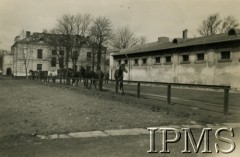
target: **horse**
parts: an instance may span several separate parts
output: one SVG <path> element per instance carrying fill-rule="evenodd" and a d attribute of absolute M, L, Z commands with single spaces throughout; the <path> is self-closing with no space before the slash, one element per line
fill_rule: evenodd
<path fill-rule="evenodd" d="M 103 81 L 104 77 L 104 73 L 101 71 L 101 67 L 99 65 L 98 69 L 95 74 L 95 78 L 98 80 L 95 80 L 95 88 L 96 90 L 96 85 L 98 82 L 98 87 L 101 92 L 102 90 Z"/>
<path fill-rule="evenodd" d="M 91 88 L 92 83 L 95 87 L 96 89 L 96 80 L 93 79 L 96 79 L 96 73 L 93 71 L 89 70 L 85 70 L 83 75 L 84 81 L 84 87 L 89 88 Z"/>
<path fill-rule="evenodd" d="M 29 70 L 30 78 L 33 80 L 35 80 L 35 78 L 37 74 L 37 72 L 32 70 Z"/>
<path fill-rule="evenodd" d="M 82 79 L 83 81 L 85 72 L 86 71 L 84 67 L 82 66 L 80 66 L 79 73 L 79 79 L 80 83 Z"/>
<path fill-rule="evenodd" d="M 60 83 L 62 83 L 62 79 L 64 79 L 64 84 L 66 79 L 67 84 L 70 84 L 70 79 L 72 79 L 75 84 L 75 77 L 74 79 L 75 74 L 75 70 L 70 68 L 66 69 L 64 68 L 60 68 L 62 69 L 58 69 L 57 73 L 58 73 L 59 78 L 60 76 Z"/>
<path fill-rule="evenodd" d="M 81 73 L 73 69 L 71 69 L 69 75 L 70 78 L 72 78 L 72 85 L 78 85 L 79 79 L 80 78 L 79 75 Z"/>
<path fill-rule="evenodd" d="M 109 79 L 109 72 L 106 72 L 104 75 L 105 83 L 108 83 Z"/>
<path fill-rule="evenodd" d="M 126 72 L 128 72 L 126 68 L 125 69 L 125 64 L 122 64 L 118 67 L 120 68 L 116 70 L 114 74 L 114 77 L 116 81 L 116 84 L 117 88 L 116 93 L 118 93 L 118 85 L 121 92 L 119 93 L 123 94 L 124 92 L 123 85 L 123 81 L 122 83 L 124 76 L 124 72 L 128 73 Z M 119 83 L 120 81 L 120 85 Z"/>
<path fill-rule="evenodd" d="M 44 80 L 44 82 L 47 82 L 48 71 L 41 71 L 39 70 L 35 72 L 36 78 L 40 81 Z"/>

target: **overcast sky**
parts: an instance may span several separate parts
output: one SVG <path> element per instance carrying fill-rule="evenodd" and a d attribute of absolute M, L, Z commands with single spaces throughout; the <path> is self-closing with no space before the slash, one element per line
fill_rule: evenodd
<path fill-rule="evenodd" d="M 13 43 L 14 38 L 18 35 L 21 30 L 27 30 L 33 32 L 42 32 L 43 29 L 52 29 L 56 23 L 56 19 L 67 13 L 73 14 L 80 13 L 89 13 L 93 16 L 105 16 L 111 19 L 114 28 L 129 25 L 138 36 L 142 35 L 146 36 L 148 42 L 156 41 L 159 36 L 166 36 L 172 38 L 182 36 L 182 30 L 186 29 L 190 30 L 188 36 L 192 37 L 198 35 L 196 31 L 202 20 L 208 16 L 209 14 L 218 13 L 222 16 L 233 15 L 240 21 L 240 0 L 0 0 L 0 49 L 5 49 L 10 50 L 10 48 Z"/>

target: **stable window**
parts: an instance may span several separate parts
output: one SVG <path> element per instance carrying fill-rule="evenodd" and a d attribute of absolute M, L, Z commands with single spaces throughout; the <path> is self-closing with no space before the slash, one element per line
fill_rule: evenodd
<path fill-rule="evenodd" d="M 185 62 L 188 62 L 189 60 L 189 55 L 182 55 L 182 59 L 184 59 L 181 61 Z"/>
<path fill-rule="evenodd" d="M 230 59 L 230 51 L 222 51 L 221 54 L 221 59 L 226 60 L 226 59 Z"/>
<path fill-rule="evenodd" d="M 87 61 L 91 61 L 91 52 L 87 52 Z"/>
<path fill-rule="evenodd" d="M 125 65 L 129 64 L 128 63 L 128 60 L 124 60 Z"/>
<path fill-rule="evenodd" d="M 143 64 L 147 64 L 147 59 L 145 58 L 143 58 L 142 61 Z"/>
<path fill-rule="evenodd" d="M 198 54 L 197 55 L 197 61 L 204 61 L 204 53 L 200 53 Z"/>
<path fill-rule="evenodd" d="M 155 59 L 155 63 L 158 64 L 160 63 L 160 57 L 156 57 Z"/>
<path fill-rule="evenodd" d="M 171 57 L 172 56 L 166 56 L 166 63 L 171 63 L 172 62 Z"/>
<path fill-rule="evenodd" d="M 138 59 L 134 59 L 134 64 L 137 65 L 138 65 Z"/>
<path fill-rule="evenodd" d="M 57 61 L 56 57 L 52 57 L 51 61 L 51 65 L 52 67 L 56 67 L 56 61 Z"/>
<path fill-rule="evenodd" d="M 37 70 L 42 71 L 42 64 L 37 64 Z"/>
<path fill-rule="evenodd" d="M 37 52 L 37 57 L 38 59 L 42 59 L 42 49 L 38 49 Z"/>
<path fill-rule="evenodd" d="M 121 60 L 118 60 L 118 65 L 121 65 Z"/>

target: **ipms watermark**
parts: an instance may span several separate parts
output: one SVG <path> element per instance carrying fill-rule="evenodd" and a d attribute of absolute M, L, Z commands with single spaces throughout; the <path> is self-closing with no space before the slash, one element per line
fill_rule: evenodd
<path fill-rule="evenodd" d="M 168 149 L 168 145 L 175 143 L 176 143 L 181 140 L 185 140 L 184 141 L 184 145 L 181 152 L 184 153 L 212 153 L 212 151 L 216 153 L 222 153 L 227 154 L 233 152 L 235 149 L 236 145 L 232 138 L 234 137 L 234 133 L 233 128 L 226 128 L 228 127 L 219 128 L 215 131 L 214 138 L 217 140 L 214 144 L 214 150 L 210 150 L 209 146 L 210 144 L 209 139 L 210 131 L 212 131 L 212 128 L 203 128 L 200 137 L 194 136 L 193 132 L 192 132 L 191 128 L 183 128 L 179 129 L 173 128 L 161 128 L 150 127 L 152 128 L 147 128 L 150 133 L 150 149 L 146 152 L 151 153 L 170 153 L 171 149 Z M 162 143 L 160 147 L 161 149 L 159 152 L 156 148 L 156 132 L 161 132 L 162 138 Z M 173 134 L 175 138 L 170 138 L 169 139 L 168 134 Z M 225 143 L 225 144 L 224 148 L 221 143 Z M 189 148 L 192 147 L 192 149 Z M 203 145 L 202 147 L 200 146 Z M 202 148 L 201 150 L 199 149 Z M 182 139 L 181 138 L 182 135 Z"/>

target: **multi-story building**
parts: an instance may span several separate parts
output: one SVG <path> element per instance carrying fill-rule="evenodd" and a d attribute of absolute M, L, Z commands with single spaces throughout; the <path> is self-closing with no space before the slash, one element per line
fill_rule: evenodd
<path fill-rule="evenodd" d="M 47 37 L 52 34 L 42 33 L 35 33 L 31 34 L 27 30 L 26 35 L 22 40 L 18 35 L 15 39 L 15 41 L 11 49 L 13 56 L 13 69 L 12 69 L 14 76 L 24 76 L 28 75 L 29 70 L 38 71 L 36 70 L 45 71 L 55 71 L 61 67 L 63 67 L 65 63 L 66 51 L 64 48 L 60 50 L 53 45 L 49 41 Z M 96 59 L 97 53 L 96 47 L 91 46 L 88 44 L 83 44 L 79 52 L 79 56 L 76 65 L 75 69 L 79 69 L 80 65 L 90 70 L 94 65 L 94 69 L 96 69 Z M 101 66 L 103 71 L 107 70 L 105 65 L 106 51 L 106 47 L 103 47 L 101 53 L 102 51 L 101 60 Z M 69 57 L 68 67 L 73 68 L 72 60 Z M 77 52 L 73 46 L 72 51 Z"/>
<path fill-rule="evenodd" d="M 112 53 L 110 59 L 110 71 L 113 77 L 113 72 L 117 69 L 118 65 L 124 63 L 130 73 L 124 75 L 124 79 L 129 80 L 170 82 L 183 83 L 203 84 L 224 85 L 231 85 L 233 88 L 240 89 L 240 29 L 230 29 L 227 33 L 195 38 L 187 38 L 187 30 L 183 31 L 183 38 L 176 38 L 171 41 L 166 37 L 160 37 L 158 41 L 140 46 L 122 50 L 116 53 Z"/>

